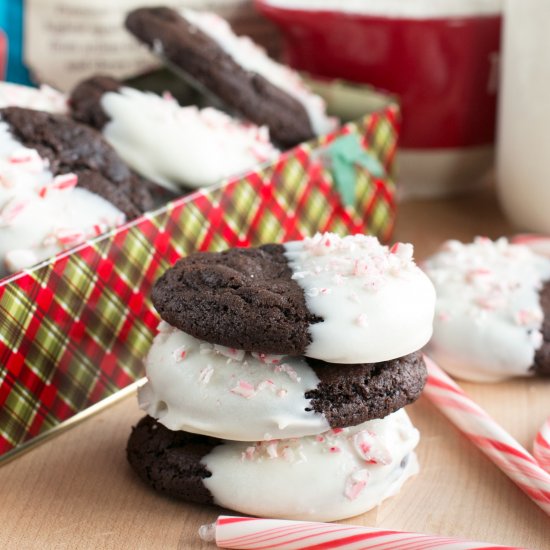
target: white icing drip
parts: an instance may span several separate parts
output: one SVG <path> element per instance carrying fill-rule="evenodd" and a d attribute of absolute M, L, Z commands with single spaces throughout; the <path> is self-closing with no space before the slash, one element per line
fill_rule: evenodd
<path fill-rule="evenodd" d="M 26 148 L 12 136 L 7 123 L 0 121 L 0 277 L 31 266 L 63 250 L 71 247 L 103 232 L 109 227 L 122 223 L 126 217 L 115 206 L 101 197 L 82 188 L 74 187 L 77 177 L 71 174 L 55 176 L 49 171 L 47 161 L 41 158 L 35 150 Z"/>
<path fill-rule="evenodd" d="M 62 114 L 66 114 L 68 111 L 67 99 L 65 95 L 46 85 L 42 85 L 39 89 L 29 87 L 11 83 L 0 82 L 0 108 L 14 106 Z"/>
<path fill-rule="evenodd" d="M 202 481 L 213 496 L 215 503 L 239 512 L 255 516 L 320 521 L 333 521 L 361 514 L 378 505 L 384 499 L 397 493 L 405 481 L 419 470 L 413 450 L 418 443 L 419 435 L 403 409 L 381 420 L 373 420 L 355 427 L 327 432 L 321 436 L 313 436 L 290 440 L 278 440 L 251 445 L 246 443 L 228 442 L 216 447 L 201 461 L 213 475 Z M 367 458 L 362 450 L 357 448 L 356 441 L 365 432 L 373 449 Z M 372 455 L 379 454 L 381 448 L 386 453 L 384 462 L 376 462 Z M 406 459 L 404 469 L 400 464 Z"/>
<path fill-rule="evenodd" d="M 375 237 L 360 235 L 341 237 L 328 233 L 303 240 L 285 243 L 286 256 L 293 271 L 293 277 L 304 290 L 308 309 L 325 320 L 310 326 L 312 342 L 307 349 L 305 355 L 334 363 L 357 363 L 386 361 L 414 352 L 426 344 L 431 335 L 435 300 L 434 288 L 427 277 L 415 264 L 412 258 L 412 245 L 400 243 L 390 248 L 381 245 Z"/>
<path fill-rule="evenodd" d="M 322 98 L 314 94 L 307 88 L 298 74 L 294 71 L 268 57 L 263 49 L 257 45 L 249 37 L 238 37 L 232 31 L 227 21 L 212 13 L 187 10 L 182 10 L 181 15 L 219 44 L 221 48 L 246 70 L 259 74 L 297 100 L 302 104 L 308 115 L 313 130 L 316 135 L 321 135 L 336 129 L 337 120 L 327 116 L 325 103 Z"/>
<path fill-rule="evenodd" d="M 267 5 L 286 9 L 303 10 L 330 11 L 354 14 L 422 19 L 426 18 L 468 16 L 496 15 L 502 13 L 502 0 L 357 0 L 302 0 L 261 0 Z"/>
<path fill-rule="evenodd" d="M 433 336 L 427 348 L 428 353 L 444 368 L 456 377 L 474 381 L 487 382 L 501 380 L 509 377 L 530 375 L 535 353 L 542 343 L 541 327 L 544 316 L 538 294 L 544 281 L 550 279 L 550 260 L 537 255 L 524 246 L 510 244 L 503 238 L 494 242 L 484 238 L 477 238 L 472 244 L 463 244 L 457 241 L 448 241 L 440 252 L 427 261 L 424 268 L 436 287 L 437 297 Z"/>
<path fill-rule="evenodd" d="M 228 177 L 239 175 L 276 156 L 279 152 L 270 142 L 267 128 L 239 122 L 224 113 L 211 108 L 199 110 L 195 107 L 182 107 L 168 95 L 164 97 L 124 87 L 117 92 L 106 92 L 101 99 L 101 106 L 111 119 L 103 129 L 103 135 L 129 165 L 144 176 L 173 190 L 181 186 L 197 188 L 214 184 Z"/>
<path fill-rule="evenodd" d="M 330 427 L 323 414 L 305 410 L 311 406 L 304 393 L 317 387 L 319 379 L 303 359 L 278 356 L 261 356 L 206 343 L 162 322 L 152 347 L 145 362 L 146 372 L 149 381 L 139 392 L 140 407 L 171 430 L 182 430 L 227 439 L 247 441 L 261 440 L 267 432 L 273 437 L 295 437 L 323 432 Z"/>

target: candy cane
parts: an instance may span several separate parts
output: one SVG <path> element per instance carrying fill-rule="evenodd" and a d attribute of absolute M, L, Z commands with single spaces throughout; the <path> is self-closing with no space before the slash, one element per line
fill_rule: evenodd
<path fill-rule="evenodd" d="M 533 446 L 533 454 L 543 469 L 550 473 L 550 416 L 543 425 L 537 434 Z"/>
<path fill-rule="evenodd" d="M 427 549 L 450 550 L 464 550 L 499 549 L 518 550 L 517 547 L 501 546 L 485 543 L 464 541 L 459 539 L 359 526 L 324 523 L 238 517 L 220 516 L 215 523 L 202 526 L 199 531 L 200 538 L 208 542 L 215 542 L 219 548 L 242 550 L 276 549 L 283 550 L 364 550 L 368 549 L 387 550 L 422 550 Z"/>
<path fill-rule="evenodd" d="M 543 470 L 535 459 L 509 434 L 500 426 L 482 409 L 467 396 L 459 386 L 436 365 L 432 360 L 424 356 L 429 375 L 424 394 L 447 418 L 541 508 L 550 516 L 550 474 Z"/>

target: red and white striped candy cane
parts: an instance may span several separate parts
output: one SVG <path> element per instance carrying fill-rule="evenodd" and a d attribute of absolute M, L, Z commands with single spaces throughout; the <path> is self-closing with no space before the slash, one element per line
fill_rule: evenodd
<path fill-rule="evenodd" d="M 539 463 L 546 471 L 550 473 L 550 416 L 543 425 L 537 434 L 533 446 L 533 454 Z"/>
<path fill-rule="evenodd" d="M 242 550 L 328 550 L 332 549 L 347 550 L 365 550 L 369 549 L 386 550 L 422 550 L 427 549 L 450 550 L 464 550 L 499 549 L 518 550 L 517 547 L 501 546 L 485 543 L 464 541 L 459 539 L 367 527 L 338 524 L 239 517 L 220 516 L 214 524 L 202 526 L 199 533 L 203 540 L 216 543 L 219 548 Z"/>
<path fill-rule="evenodd" d="M 499 425 L 480 407 L 467 396 L 461 388 L 430 359 L 424 356 L 429 375 L 424 394 L 447 418 L 541 508 L 550 516 L 550 474 L 543 470 L 533 456 Z"/>

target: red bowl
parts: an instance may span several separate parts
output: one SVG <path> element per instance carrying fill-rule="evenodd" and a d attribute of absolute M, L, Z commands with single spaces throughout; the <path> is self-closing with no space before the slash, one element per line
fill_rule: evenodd
<path fill-rule="evenodd" d="M 498 8 L 485 13 L 446 15 L 431 14 L 425 17 L 420 14 L 402 16 L 290 8 L 271 5 L 268 0 L 255 0 L 257 9 L 281 28 L 284 39 L 286 60 L 292 67 L 320 76 L 338 78 L 369 84 L 400 96 L 403 115 L 401 147 L 415 149 L 454 149 L 488 144 L 494 141 L 496 106 L 497 65 L 500 42 L 501 17 Z M 403 5 L 415 4 L 415 0 L 404 0 Z M 479 7 L 480 1 L 470 3 Z M 499 4 L 493 0 L 485 4 Z M 463 0 L 462 7 L 469 1 Z"/>

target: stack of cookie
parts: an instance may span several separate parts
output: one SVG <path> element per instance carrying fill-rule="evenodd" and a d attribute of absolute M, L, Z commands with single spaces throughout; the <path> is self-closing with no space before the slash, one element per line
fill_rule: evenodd
<path fill-rule="evenodd" d="M 416 399 L 424 386 L 426 370 L 419 350 L 431 337 L 435 295 L 433 286 L 412 260 L 412 245 L 382 246 L 376 238 L 360 235 L 341 238 L 333 234 L 323 234 L 300 241 L 268 245 L 253 249 L 234 249 L 219 253 L 196 253 L 179 261 L 156 282 L 152 299 L 163 321 L 146 362 L 148 382 L 139 393 L 140 406 L 149 414 L 132 431 L 127 450 L 129 462 L 143 480 L 161 492 L 199 503 L 211 503 L 252 515 L 328 521 L 361 514 L 395 493 L 418 468 L 414 451 L 420 437 L 402 408 Z"/>

